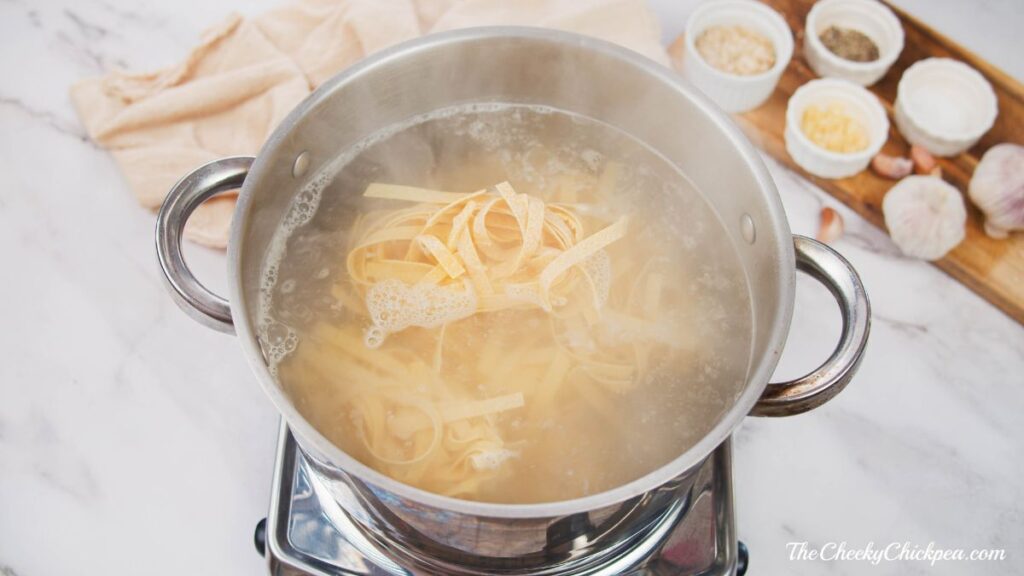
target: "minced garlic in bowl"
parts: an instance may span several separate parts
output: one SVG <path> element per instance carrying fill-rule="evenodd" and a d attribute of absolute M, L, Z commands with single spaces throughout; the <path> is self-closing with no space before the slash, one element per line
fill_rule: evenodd
<path fill-rule="evenodd" d="M 826 150 L 839 153 L 851 153 L 861 151 L 868 147 L 868 136 L 865 127 L 856 119 L 845 111 L 844 106 L 837 102 L 831 102 L 824 106 L 810 105 L 803 112 L 800 125 L 801 131 L 816 145 Z"/>
<path fill-rule="evenodd" d="M 788 100 L 784 136 L 787 152 L 796 164 L 813 175 L 824 178 L 843 178 L 855 175 L 865 169 L 887 140 L 889 129 L 888 116 L 877 96 L 862 87 L 845 80 L 829 78 L 812 80 L 799 87 Z"/>

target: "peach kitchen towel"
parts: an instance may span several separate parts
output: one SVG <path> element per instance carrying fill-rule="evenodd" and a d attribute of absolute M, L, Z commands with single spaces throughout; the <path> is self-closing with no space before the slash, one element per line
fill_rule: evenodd
<path fill-rule="evenodd" d="M 623 45 L 666 65 L 668 60 L 661 43 L 657 22 L 643 0 L 298 0 L 250 19 L 233 14 L 203 35 L 201 42 L 181 63 L 156 72 L 137 74 L 118 72 L 80 82 L 71 88 L 71 98 L 87 131 L 98 144 L 110 150 L 134 195 L 143 206 L 156 210 L 174 182 L 197 166 L 226 155 L 254 155 L 285 115 L 321 83 L 364 56 L 391 45 L 426 33 L 473 26 L 508 24 L 549 27 L 590 35 Z M 191 219 L 185 233 L 194 241 L 213 247 L 225 247 L 235 198 L 228 194 L 202 205 Z"/>

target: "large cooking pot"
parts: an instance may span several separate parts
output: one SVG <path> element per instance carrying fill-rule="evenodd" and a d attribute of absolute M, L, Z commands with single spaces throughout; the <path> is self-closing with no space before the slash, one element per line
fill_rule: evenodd
<path fill-rule="evenodd" d="M 227 158 L 202 166 L 176 184 L 160 211 L 157 228 L 158 257 L 172 294 L 184 310 L 205 325 L 237 335 L 259 382 L 290 426 L 311 465 L 317 491 L 329 502 L 337 523 L 359 526 L 364 553 L 380 556 L 379 549 L 414 573 L 473 574 L 591 574 L 593 567 L 636 547 L 636 543 L 685 513 L 694 472 L 748 414 L 776 416 L 804 412 L 830 399 L 849 382 L 861 359 L 869 333 L 869 303 L 857 274 L 842 256 L 812 239 L 792 236 L 774 183 L 754 148 L 723 113 L 670 70 L 625 49 L 597 40 L 552 30 L 498 27 L 471 29 L 425 37 L 386 50 L 341 73 L 318 89 L 282 122 L 256 158 Z M 376 472 L 338 449 L 304 420 L 269 371 L 254 327 L 262 267 L 271 237 L 296 194 L 335 157 L 378 129 L 455 103 L 502 102 L 548 105 L 605 122 L 641 140 L 682 170 L 703 193 L 727 227 L 750 283 L 754 324 L 752 360 L 745 389 L 734 404 L 703 439 L 663 467 L 614 490 L 569 501 L 525 505 L 491 504 L 444 497 L 407 486 Z M 804 271 L 827 286 L 838 301 L 843 324 L 840 342 L 832 355 L 815 372 L 788 383 L 768 384 L 788 334 L 792 314 L 796 270 Z M 189 271 L 181 252 L 182 231 L 189 214 L 209 196 L 240 187 L 241 191 L 231 230 L 228 263 L 230 303 L 203 287 Z"/>

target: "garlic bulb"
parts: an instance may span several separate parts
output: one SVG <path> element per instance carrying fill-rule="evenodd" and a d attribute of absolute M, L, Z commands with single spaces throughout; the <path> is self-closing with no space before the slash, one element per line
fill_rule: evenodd
<path fill-rule="evenodd" d="M 886 225 L 893 240 L 905 255 L 926 260 L 937 260 L 961 242 L 965 235 L 966 211 L 963 199 L 958 190 L 941 179 L 929 176 L 909 176 L 898 183 L 886 194 L 882 206 Z"/>
<path fill-rule="evenodd" d="M 1006 143 L 991 147 L 984 155 L 976 168 L 968 188 L 970 198 L 985 214 L 986 218 L 984 228 L 988 235 L 995 238 L 1005 238 L 1009 231 L 1024 229 L 1024 146 Z"/>

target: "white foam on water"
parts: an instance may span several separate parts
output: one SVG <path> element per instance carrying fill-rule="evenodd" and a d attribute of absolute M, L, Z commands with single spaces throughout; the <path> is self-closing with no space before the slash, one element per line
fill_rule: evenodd
<path fill-rule="evenodd" d="M 491 470 L 496 469 L 503 463 L 511 458 L 518 456 L 518 452 L 516 451 L 504 448 L 496 448 L 483 450 L 472 454 L 469 457 L 472 467 L 477 470 Z"/>
<path fill-rule="evenodd" d="M 473 315 L 477 308 L 477 300 L 475 292 L 469 282 L 464 280 L 462 290 L 426 284 L 407 285 L 396 278 L 382 281 L 371 286 L 366 295 L 366 303 L 373 325 L 364 335 L 365 344 L 372 349 L 378 347 L 386 336 L 413 326 L 428 328 L 435 328 Z"/>
<path fill-rule="evenodd" d="M 604 161 L 604 155 L 597 151 L 589 148 L 580 152 L 580 157 L 592 172 L 597 172 Z"/>
<path fill-rule="evenodd" d="M 293 201 L 281 224 L 275 232 L 268 247 L 261 279 L 257 315 L 257 330 L 268 366 L 272 374 L 276 376 L 278 363 L 292 351 L 299 344 L 297 334 L 290 326 L 273 318 L 270 313 L 273 291 L 277 283 L 281 259 L 286 251 L 287 241 L 293 231 L 308 222 L 313 216 L 318 208 L 322 192 L 332 178 L 321 171 L 306 184 Z"/>

